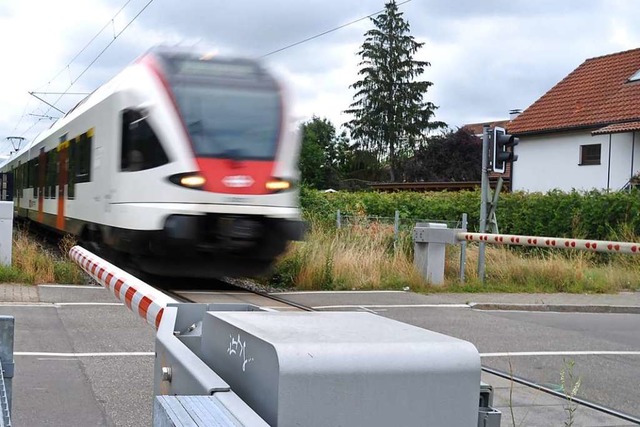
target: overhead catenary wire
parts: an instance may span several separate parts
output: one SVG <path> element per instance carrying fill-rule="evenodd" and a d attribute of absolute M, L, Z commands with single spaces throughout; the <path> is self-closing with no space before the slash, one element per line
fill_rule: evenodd
<path fill-rule="evenodd" d="M 44 115 L 48 115 L 52 108 L 62 112 L 55 106 L 69 91 L 73 86 L 95 63 L 106 51 L 129 27 L 148 7 L 152 4 L 154 0 L 149 0 L 135 16 L 125 25 L 123 29 L 118 32 L 110 41 L 75 79 L 73 79 L 67 89 L 59 94 L 58 98 L 52 104 L 46 103 L 50 106 L 44 113 Z M 35 123 L 22 133 L 23 136 L 36 126 L 43 118 L 39 118 Z M 113 21 L 110 20 L 106 27 Z M 34 97 L 33 93 L 29 93 Z"/>
<path fill-rule="evenodd" d="M 59 94 L 58 98 L 51 104 L 47 103 L 50 107 L 42 114 L 46 117 L 52 108 L 60 111 L 55 105 L 61 100 L 63 96 L 71 94 L 81 94 L 69 92 L 69 90 L 93 65 L 115 41 L 150 5 L 155 0 L 149 0 L 145 5 L 125 26 L 122 30 L 116 33 L 114 28 L 114 37 L 76 78 L 71 80 L 69 87 L 64 92 L 53 92 L 48 94 Z M 296 42 L 269 52 L 261 56 L 263 58 L 303 44 L 323 36 L 354 24 L 382 13 L 386 9 L 382 9 L 378 11 L 349 22 L 306 38 Z M 72 59 L 52 80 L 54 80 L 67 69 L 77 58 L 109 25 L 113 25 L 113 21 L 130 2 L 132 0 L 128 0 L 113 17 L 105 25 Z M 22 133 L 23 136 L 39 123 L 43 117 L 40 117 L 35 123 Z M 396 5 L 401 6 L 413 0 L 404 0 Z M 40 92 L 29 92 L 33 95 Z M 24 113 L 20 120 L 26 115 Z"/>
<path fill-rule="evenodd" d="M 106 24 L 77 52 L 74 56 L 53 78 L 48 81 L 48 85 L 49 84 L 60 76 L 65 70 L 69 70 L 69 68 L 74 61 L 95 41 L 97 37 L 101 34 L 111 25 L 112 25 L 115 19 L 126 7 L 132 0 L 127 0 L 123 6 L 114 14 L 112 18 L 108 20 Z"/>
<path fill-rule="evenodd" d="M 385 11 L 385 8 L 374 13 L 368 15 L 331 29 L 322 32 L 315 35 L 272 51 L 265 54 L 260 57 L 263 58 L 272 55 L 315 39 L 336 31 L 377 15 Z M 406 0 L 397 4 L 397 6 L 401 6 L 413 0 Z"/>
<path fill-rule="evenodd" d="M 60 94 L 58 98 L 52 103 L 54 107 L 63 96 L 67 94 L 68 90 L 81 78 L 106 51 L 118 38 L 153 2 L 155 0 L 149 0 L 141 10 L 126 24 L 124 28 L 114 35 L 113 39 L 107 44 L 89 64 L 76 78 L 72 81 L 67 90 Z M 49 112 L 47 111 L 45 114 Z"/>
<path fill-rule="evenodd" d="M 31 91 L 30 94 L 47 95 L 59 95 L 64 93 L 67 95 L 80 95 L 85 96 L 90 94 L 90 92 L 59 92 L 39 91 Z"/>
<path fill-rule="evenodd" d="M 127 0 L 106 24 L 85 44 L 74 56 L 53 78 L 49 79 L 47 86 L 51 84 L 51 82 L 55 80 L 66 70 L 70 70 L 70 66 L 96 39 L 101 34 L 102 34 L 109 25 L 113 24 L 114 20 L 128 5 L 133 0 Z M 36 111 L 32 109 L 31 113 L 27 114 L 27 110 L 29 101 L 27 101 L 22 113 L 13 130 L 15 132 L 22 122 L 23 119 L 28 115 L 32 115 Z M 34 91 L 30 94 L 45 94 L 58 95 L 61 93 L 55 92 L 48 93 L 46 92 L 42 92 Z M 80 93 L 67 93 L 67 95 L 71 94 L 76 95 L 80 95 Z M 23 135 L 34 127 L 32 125 Z"/>

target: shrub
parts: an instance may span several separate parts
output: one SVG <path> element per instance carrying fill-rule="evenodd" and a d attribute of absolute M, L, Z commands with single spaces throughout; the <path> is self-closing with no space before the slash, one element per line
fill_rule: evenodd
<path fill-rule="evenodd" d="M 497 217 L 501 233 L 512 234 L 599 239 L 612 239 L 623 230 L 640 236 L 640 190 L 629 192 L 605 192 L 597 191 L 564 193 L 556 190 L 545 194 L 516 192 L 501 194 L 497 211 Z M 346 215 L 359 215 L 393 217 L 397 209 L 402 219 L 423 219 L 457 221 L 463 212 L 468 214 L 469 230 L 476 231 L 479 223 L 480 191 L 419 193 L 413 192 L 380 193 L 376 192 L 354 192 L 324 193 L 303 188 L 301 195 L 301 204 L 305 217 L 323 225 L 334 224 L 337 209 Z"/>

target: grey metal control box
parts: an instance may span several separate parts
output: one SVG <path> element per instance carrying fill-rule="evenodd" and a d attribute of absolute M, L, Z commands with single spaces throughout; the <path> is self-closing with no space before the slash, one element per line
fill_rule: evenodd
<path fill-rule="evenodd" d="M 368 426 L 473 426 L 478 424 L 478 399 L 480 388 L 480 357 L 475 347 L 468 342 L 368 313 L 226 312 L 207 312 L 203 319 L 200 357 L 242 399 L 271 426 Z"/>

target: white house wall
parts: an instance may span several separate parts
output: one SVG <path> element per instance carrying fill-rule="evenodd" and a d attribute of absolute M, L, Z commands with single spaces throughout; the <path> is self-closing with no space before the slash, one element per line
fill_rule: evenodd
<path fill-rule="evenodd" d="M 634 173 L 640 170 L 640 134 L 636 133 L 635 142 L 635 149 L 632 157 L 632 133 L 592 136 L 590 131 L 520 137 L 520 144 L 515 147 L 518 159 L 514 166 L 512 185 L 514 191 L 546 192 L 553 189 L 558 189 L 563 191 L 601 189 L 619 190 L 628 182 L 632 172 L 632 160 Z M 601 163 L 597 165 L 580 165 L 580 145 L 601 144 Z M 611 136 L 611 152 L 608 150 Z"/>

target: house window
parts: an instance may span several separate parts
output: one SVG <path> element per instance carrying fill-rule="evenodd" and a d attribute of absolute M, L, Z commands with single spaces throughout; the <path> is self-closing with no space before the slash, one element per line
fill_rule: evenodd
<path fill-rule="evenodd" d="M 592 144 L 588 145 L 580 145 L 580 161 L 579 165 L 601 165 L 601 144 Z"/>

